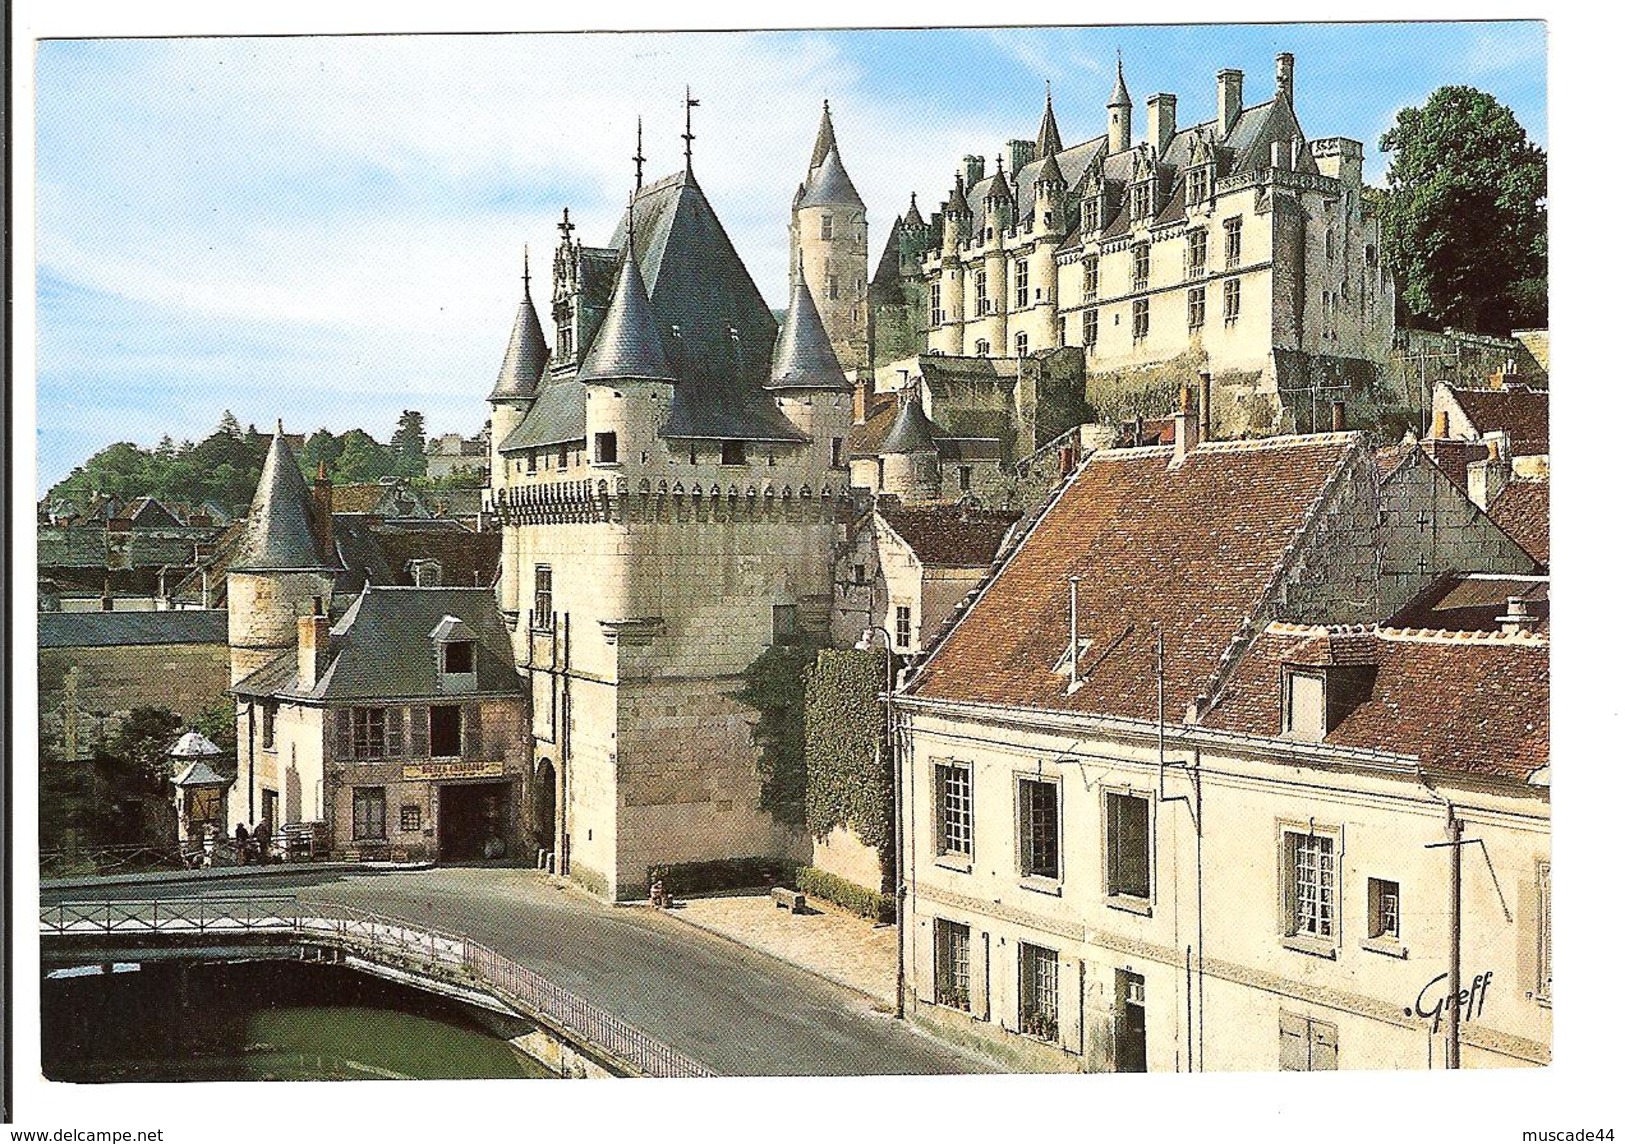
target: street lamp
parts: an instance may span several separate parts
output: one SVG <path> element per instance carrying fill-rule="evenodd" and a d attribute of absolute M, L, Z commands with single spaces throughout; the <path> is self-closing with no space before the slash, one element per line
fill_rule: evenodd
<path fill-rule="evenodd" d="M 857 651 L 873 652 L 877 635 L 886 650 L 885 686 L 881 696 L 883 707 L 884 729 L 883 740 L 891 756 L 893 771 L 894 893 L 894 919 L 897 930 L 895 1004 L 894 1016 L 900 1020 L 905 1016 L 904 903 L 906 888 L 904 880 L 901 756 L 894 735 L 893 691 L 896 683 L 894 668 L 895 653 L 890 634 L 883 627 L 868 627 L 854 646 Z"/>

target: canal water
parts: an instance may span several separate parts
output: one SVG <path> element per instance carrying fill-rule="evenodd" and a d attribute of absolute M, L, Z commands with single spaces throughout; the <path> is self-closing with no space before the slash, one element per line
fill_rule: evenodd
<path fill-rule="evenodd" d="M 148 962 L 137 970 L 50 979 L 42 982 L 42 1066 L 48 1079 L 73 1082 L 516 1078 L 551 1076 L 542 1066 L 507 1042 L 527 1029 L 522 1023 L 336 965 L 275 961 L 229 963 Z"/>

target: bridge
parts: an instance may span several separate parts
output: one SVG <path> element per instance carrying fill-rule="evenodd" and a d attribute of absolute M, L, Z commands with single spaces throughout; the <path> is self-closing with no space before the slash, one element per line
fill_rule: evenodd
<path fill-rule="evenodd" d="M 75 901 L 40 907 L 43 966 L 98 965 L 171 957 L 252 956 L 339 962 L 361 971 L 414 983 L 467 1000 L 481 997 L 498 1009 L 523 1017 L 612 1075 L 691 1078 L 717 1075 L 706 1067 L 466 935 L 445 933 L 338 903 L 300 904 L 296 897 Z"/>

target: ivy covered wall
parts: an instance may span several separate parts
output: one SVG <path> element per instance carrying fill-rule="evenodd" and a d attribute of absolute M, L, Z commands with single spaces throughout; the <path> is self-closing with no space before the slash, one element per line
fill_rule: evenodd
<path fill-rule="evenodd" d="M 885 719 L 881 695 L 885 678 L 885 653 L 822 649 L 807 674 L 805 688 L 806 826 L 815 837 L 826 838 L 835 827 L 845 825 L 864 843 L 879 850 L 881 867 L 889 880 L 893 851 L 893 767 L 885 737 Z"/>

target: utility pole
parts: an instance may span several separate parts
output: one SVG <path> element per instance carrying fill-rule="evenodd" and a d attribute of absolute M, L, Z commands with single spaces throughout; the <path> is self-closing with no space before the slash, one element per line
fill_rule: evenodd
<path fill-rule="evenodd" d="M 1462 910 L 1461 862 L 1463 822 L 1456 816 L 1454 805 L 1448 805 L 1446 827 L 1447 841 L 1427 844 L 1426 848 L 1446 848 L 1450 849 L 1448 986 L 1445 1067 L 1451 1069 L 1460 1069 L 1461 972 Z"/>

